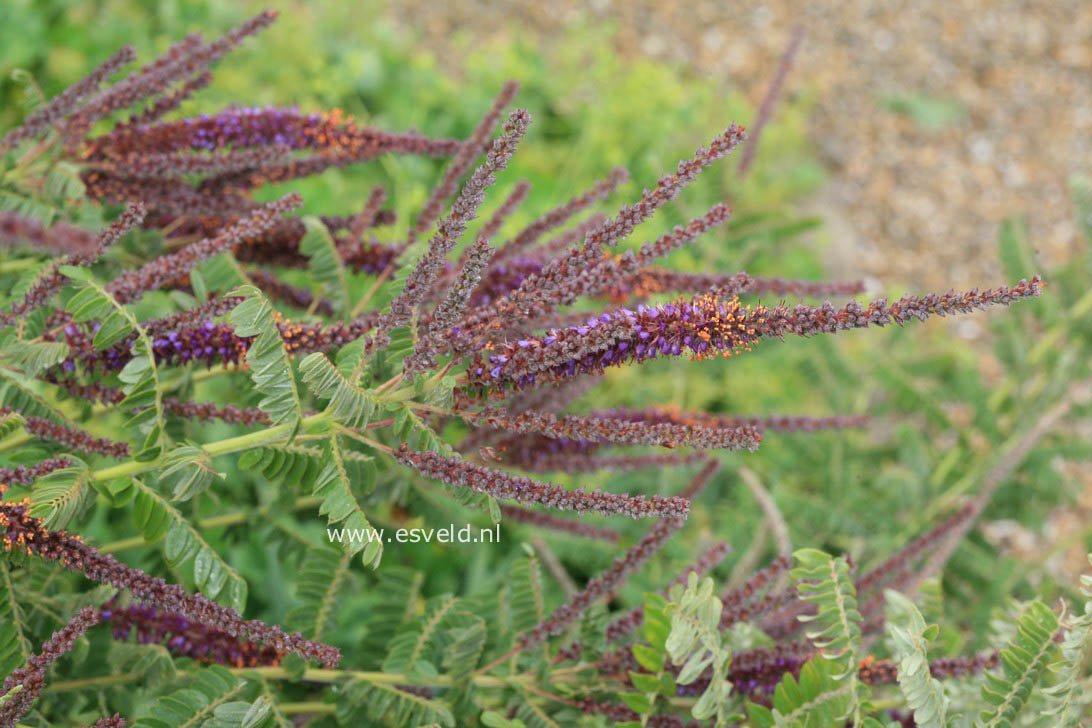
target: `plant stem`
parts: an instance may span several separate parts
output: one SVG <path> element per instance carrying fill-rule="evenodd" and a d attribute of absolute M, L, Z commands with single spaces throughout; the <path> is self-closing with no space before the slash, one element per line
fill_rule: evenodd
<path fill-rule="evenodd" d="M 28 167 L 46 152 L 57 140 L 55 136 L 49 134 L 17 159 L 14 178 L 20 179 L 25 173 Z"/>
<path fill-rule="evenodd" d="M 40 261 L 34 258 L 24 258 L 13 260 L 0 262 L 0 274 L 4 274 L 18 272 L 38 265 Z"/>
<path fill-rule="evenodd" d="M 579 707 L 580 704 L 572 700 L 540 689 L 530 684 L 526 684 L 522 686 L 527 691 L 553 701 L 559 702 L 570 706 Z"/>
<path fill-rule="evenodd" d="M 451 416 L 457 415 L 457 412 L 449 408 L 443 408 L 409 400 L 405 402 L 405 406 L 414 410 L 425 411 L 440 415 Z"/>
<path fill-rule="evenodd" d="M 352 319 L 359 317 L 369 302 L 378 292 L 384 283 L 390 276 L 394 269 L 394 265 L 392 262 L 383 270 L 377 279 L 360 300 L 353 309 L 350 315 Z"/>
<path fill-rule="evenodd" d="M 206 444 L 201 446 L 208 455 L 215 456 L 227 454 L 265 445 L 286 438 L 291 435 L 294 429 L 293 423 L 285 423 L 250 433 Z M 158 460 L 147 462 L 132 460 L 125 463 L 91 472 L 92 481 L 101 481 L 134 475 L 156 469 L 159 464 Z M 325 412 L 303 418 L 300 424 L 302 429 L 324 421 L 328 416 Z"/>
<path fill-rule="evenodd" d="M 515 656 L 523 649 L 518 643 L 517 645 L 504 654 L 497 658 L 492 662 L 474 672 L 475 678 L 479 676 L 483 676 L 505 662 L 510 658 Z"/>
<path fill-rule="evenodd" d="M 404 377 L 405 373 L 403 371 L 393 377 L 392 378 L 375 389 L 375 393 L 379 395 L 400 383 Z"/>
<path fill-rule="evenodd" d="M 25 431 L 14 433 L 6 440 L 0 444 L 0 453 L 20 446 L 33 439 L 31 435 Z"/>
<path fill-rule="evenodd" d="M 281 703 L 277 704 L 277 710 L 286 715 L 299 714 L 330 714 L 335 712 L 336 708 L 335 704 L 316 701 L 309 702 Z"/>
<path fill-rule="evenodd" d="M 243 523 L 268 514 L 268 508 L 243 510 L 211 517 L 198 521 L 196 525 L 201 529 L 210 529 Z M 145 545 L 147 541 L 142 537 L 138 536 L 106 544 L 98 548 L 99 553 L 112 553 Z M 301 510 L 310 508 L 321 503 L 323 498 L 314 496 L 304 496 L 296 499 L 293 505 L 294 510 Z"/>
<path fill-rule="evenodd" d="M 387 684 L 408 684 L 433 687 L 444 687 L 452 684 L 451 676 L 439 675 L 426 678 L 416 677 L 412 678 L 405 674 L 370 671 L 335 670 L 307 668 L 300 679 L 307 682 L 334 683 L 346 680 L 362 680 L 374 683 Z M 233 673 L 245 678 L 262 678 L 276 680 L 295 680 L 295 674 L 281 667 L 232 668 Z M 533 675 L 528 674 L 503 678 L 476 674 L 472 679 L 476 687 L 489 688 L 505 688 L 513 682 L 528 683 L 534 679 Z"/>
<path fill-rule="evenodd" d="M 121 684 L 137 680 L 144 676 L 139 673 L 122 673 L 115 675 L 110 675 L 66 681 L 58 681 L 47 684 L 46 692 L 60 692 L 115 685 Z"/>
<path fill-rule="evenodd" d="M 447 687 L 453 683 L 451 676 L 439 675 L 425 678 L 417 676 L 411 677 L 405 674 L 376 671 L 336 670 L 314 668 L 307 668 L 298 679 L 307 682 L 330 684 L 351 680 L 360 680 L 381 684 L 405 684 L 432 687 Z M 59 692 L 118 685 L 143 679 L 143 674 L 131 672 L 49 683 L 45 690 L 51 692 Z M 539 677 L 531 672 L 518 675 L 503 677 L 475 674 L 471 679 L 476 687 L 499 689 L 518 684 L 523 687 L 532 687 Z M 229 668 L 232 673 L 245 679 L 258 680 L 296 680 L 297 673 L 278 666 L 245 668 Z M 571 683 L 580 682 L 581 678 L 566 671 L 559 671 L 548 676 L 548 683 Z"/>
<path fill-rule="evenodd" d="M 571 675 L 589 670 L 598 669 L 597 664 L 595 663 L 582 663 L 577 665 L 559 669 L 551 672 L 551 677 L 554 678 Z"/>
<path fill-rule="evenodd" d="M 380 451 L 390 454 L 394 452 L 392 448 L 371 438 L 339 425 L 334 426 L 341 434 L 354 439 Z"/>

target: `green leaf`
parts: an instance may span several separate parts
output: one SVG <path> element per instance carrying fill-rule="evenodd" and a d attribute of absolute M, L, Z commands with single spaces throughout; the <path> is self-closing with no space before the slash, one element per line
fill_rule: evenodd
<path fill-rule="evenodd" d="M 273 701 L 267 696 L 263 695 L 256 699 L 253 703 L 249 705 L 240 722 L 240 728 L 257 728 L 265 719 L 270 713 L 273 707 Z"/>
<path fill-rule="evenodd" d="M 562 728 L 561 724 L 556 721 L 547 711 L 545 705 L 540 704 L 525 690 L 520 690 L 523 698 L 516 711 L 517 718 L 530 728 Z"/>
<path fill-rule="evenodd" d="M 208 290 L 222 291 L 231 289 L 237 286 L 248 286 L 249 282 L 238 262 L 231 253 L 227 252 L 219 254 L 202 263 L 198 269 Z"/>
<path fill-rule="evenodd" d="M 21 413 L 25 416 L 35 416 L 44 418 L 60 424 L 76 427 L 76 423 L 70 420 L 64 413 L 48 400 L 38 391 L 41 387 L 41 383 L 5 369 L 0 369 L 0 376 L 4 380 L 0 385 L 0 404 L 11 408 Z"/>
<path fill-rule="evenodd" d="M 137 494 L 134 500 L 133 519 L 146 542 L 153 545 L 165 536 L 164 555 L 169 565 L 177 569 L 192 561 L 192 575 L 195 585 L 205 594 L 241 611 L 245 608 L 248 592 L 247 582 L 204 538 L 192 523 L 157 491 L 135 477 L 129 480 Z"/>
<path fill-rule="evenodd" d="M 209 296 L 209 288 L 202 273 L 195 267 L 189 271 L 190 284 L 193 291 L 193 297 L 196 302 L 203 302 L 207 300 Z"/>
<path fill-rule="evenodd" d="M 304 446 L 299 444 L 285 444 L 254 448 L 243 452 L 236 463 L 240 469 L 256 473 L 273 483 L 281 483 L 293 487 L 303 484 L 315 483 L 323 467 L 323 452 L 321 448 Z"/>
<path fill-rule="evenodd" d="M 371 723 L 397 728 L 404 726 L 421 726 L 431 724 L 454 728 L 455 718 L 446 704 L 439 700 L 432 700 L 402 691 L 389 684 L 372 683 L 364 680 L 354 680 L 347 685 L 337 702 L 335 715 L 340 725 L 367 725 Z"/>
<path fill-rule="evenodd" d="M 895 591 L 887 590 L 884 594 L 888 604 L 888 614 L 885 626 L 892 643 L 897 667 L 897 680 L 908 706 L 913 710 L 916 724 L 928 728 L 945 728 L 948 702 L 940 682 L 931 675 L 927 650 L 929 630 L 921 614 L 909 599 Z"/>
<path fill-rule="evenodd" d="M 327 408 L 334 420 L 348 427 L 357 429 L 365 427 L 380 404 L 378 397 L 372 391 L 363 389 L 344 375 L 320 351 L 309 355 L 300 362 L 299 369 L 304 382 L 317 397 L 328 400 Z"/>
<path fill-rule="evenodd" d="M 526 632 L 544 621 L 546 616 L 541 576 L 538 559 L 532 550 L 528 548 L 526 555 L 516 560 L 510 570 L 507 582 L 509 593 L 510 624 L 515 635 Z"/>
<path fill-rule="evenodd" d="M 794 554 L 798 566 L 791 573 L 802 599 L 814 603 L 818 609 L 817 614 L 810 616 L 800 616 L 801 621 L 815 623 L 807 633 L 827 658 L 843 666 L 843 677 L 854 677 L 857 671 L 857 654 L 861 639 L 860 623 L 861 615 L 857 609 L 856 592 L 845 557 L 833 558 L 821 551 L 813 549 L 801 549 Z"/>
<path fill-rule="evenodd" d="M 519 720 L 510 720 L 502 716 L 501 714 L 494 711 L 485 711 L 480 716 L 481 723 L 488 728 L 525 728 L 525 724 Z"/>
<path fill-rule="evenodd" d="M 166 421 L 162 403 L 162 387 L 155 362 L 153 344 L 147 333 L 132 313 L 99 284 L 88 270 L 70 265 L 60 266 L 60 271 L 74 281 L 77 292 L 67 301 L 66 308 L 77 322 L 99 319 L 101 323 L 94 340 L 95 348 L 106 348 L 123 340 L 135 331 L 137 335 L 132 345 L 132 358 L 119 374 L 126 397 L 119 405 L 124 408 L 154 407 L 156 444 L 166 431 Z M 146 415 L 139 414 L 126 424 L 131 425 L 146 420 Z M 146 444 L 145 449 L 154 446 Z"/>
<path fill-rule="evenodd" d="M 274 320 L 272 306 L 262 293 L 254 286 L 242 286 L 230 292 L 228 296 L 240 296 L 246 298 L 228 315 L 236 335 L 243 337 L 256 337 L 247 350 L 246 359 L 250 376 L 256 390 L 265 396 L 257 406 L 269 415 L 274 424 L 294 423 L 297 428 L 303 416 L 298 389 L 285 345 Z"/>
<path fill-rule="evenodd" d="M 448 633 L 449 642 L 443 648 L 443 655 L 441 665 L 447 675 L 456 681 L 469 679 L 473 670 L 477 667 L 485 647 L 487 636 L 486 624 L 482 618 L 471 614 L 469 618 L 463 617 L 469 624 L 463 627 L 452 627 Z"/>
<path fill-rule="evenodd" d="M 123 340 L 134 330 L 124 316 L 119 313 L 115 312 L 108 315 L 101 323 L 99 329 L 95 334 L 92 345 L 97 349 L 106 349 Z"/>
<path fill-rule="evenodd" d="M 272 702 L 264 696 L 256 700 L 253 704 L 245 701 L 235 701 L 220 705 L 213 710 L 213 717 L 202 724 L 202 728 L 240 728 L 244 725 L 256 725 L 262 722 L 268 715 L 272 707 Z"/>
<path fill-rule="evenodd" d="M 1058 628 L 1058 621 L 1052 611 L 1039 601 L 1034 601 L 1027 608 L 1017 623 L 1016 635 L 1000 653 L 1001 665 L 1001 674 L 987 673 L 982 688 L 982 696 L 993 708 L 982 711 L 978 725 L 988 728 L 1006 728 L 1012 725 L 1047 666 L 1054 646 L 1053 638 Z"/>
<path fill-rule="evenodd" d="M 164 645 L 146 644 L 114 643 L 106 657 L 106 662 L 114 676 L 126 672 L 131 672 L 151 688 L 157 689 L 163 685 L 175 682 L 178 677 L 178 668 Z"/>
<path fill-rule="evenodd" d="M 14 579 L 10 562 L 0 558 L 0 674 L 8 675 L 13 670 L 26 662 L 34 651 L 29 638 L 30 630 L 20 598 L 27 598 L 27 595 L 19 593 Z"/>
<path fill-rule="evenodd" d="M 171 499 L 181 501 L 189 500 L 203 492 L 211 485 L 214 475 L 221 475 L 212 469 L 210 456 L 202 447 L 192 444 L 183 444 L 173 449 L 165 456 L 160 474 L 160 481 L 164 483 L 173 483 Z"/>
<path fill-rule="evenodd" d="M 347 278 L 340 254 L 329 231 L 320 219 L 314 216 L 306 216 L 301 219 L 306 231 L 299 244 L 299 252 L 309 259 L 308 266 L 315 280 L 322 284 L 322 292 L 331 302 L 335 311 L 340 312 L 349 300 Z"/>
<path fill-rule="evenodd" d="M 16 431 L 22 429 L 25 424 L 25 419 L 19 412 L 0 412 L 0 439 L 4 438 Z"/>
<path fill-rule="evenodd" d="M 341 542 L 350 554 L 361 553 L 362 564 L 376 568 L 382 558 L 383 548 L 382 539 L 368 521 L 354 494 L 353 487 L 370 488 L 375 472 L 370 463 L 347 458 L 336 435 L 330 438 L 328 444 L 329 459 L 314 482 L 313 495 L 323 498 L 319 511 L 321 515 L 326 515 L 329 525 L 340 524 L 344 537 Z"/>
<path fill-rule="evenodd" d="M 1086 597 L 1083 612 L 1069 621 L 1063 642 L 1060 646 L 1061 659 L 1049 667 L 1058 677 L 1057 683 L 1044 691 L 1048 697 L 1048 707 L 1044 714 L 1052 716 L 1056 725 L 1065 728 L 1076 728 L 1087 711 L 1087 705 L 1090 697 L 1081 682 L 1086 662 L 1086 655 L 1092 643 L 1092 576 L 1085 575 L 1081 577 L 1081 594 Z M 1092 553 L 1088 558 L 1092 564 Z"/>
<path fill-rule="evenodd" d="M 216 712 L 241 694 L 248 683 L 235 677 L 225 668 L 218 666 L 210 666 L 198 672 L 193 680 L 187 681 L 185 687 L 159 698 L 151 708 L 149 715 L 139 719 L 133 724 L 134 728 L 174 728 L 181 726 L 211 725 L 220 728 L 225 724 L 214 722 L 221 717 Z M 240 715 L 240 721 L 246 713 L 245 709 Z M 232 708 L 232 714 L 239 708 Z"/>
<path fill-rule="evenodd" d="M 664 655 L 650 646 L 641 644 L 636 644 L 633 648 L 634 657 L 641 666 L 650 672 L 657 673 L 663 669 L 665 660 Z"/>
<path fill-rule="evenodd" d="M 655 600 L 646 602 L 654 607 L 650 616 L 655 620 L 670 619 L 670 631 L 663 644 L 665 652 L 674 664 L 681 666 L 673 681 L 684 685 L 693 683 L 711 667 L 711 674 L 706 688 L 691 709 L 691 715 L 698 720 L 706 720 L 715 716 L 717 725 L 724 725 L 729 721 L 733 709 L 732 684 L 728 679 L 728 667 L 731 661 L 730 643 L 723 639 L 720 627 L 723 604 L 716 595 L 712 578 L 701 579 L 692 571 L 688 576 L 685 588 L 679 583 L 670 589 L 670 602 L 661 610 L 655 609 Z M 664 686 L 659 679 L 646 692 L 653 696 L 660 692 Z"/>
<path fill-rule="evenodd" d="M 369 621 L 369 629 L 362 643 L 360 653 L 370 666 L 378 668 L 381 664 L 392 636 L 414 617 L 425 577 L 421 572 L 397 565 L 389 565 L 377 573 L 377 582 L 372 591 L 374 598 Z"/>
<path fill-rule="evenodd" d="M 868 699 L 867 688 L 858 681 L 858 655 L 861 643 L 861 615 L 858 611 L 855 586 L 850 574 L 848 562 L 844 555 L 836 558 L 816 549 L 801 549 L 793 554 L 798 566 L 790 572 L 801 599 L 816 604 L 815 615 L 803 615 L 798 618 L 812 626 L 805 632 L 819 650 L 824 662 L 817 662 L 807 677 L 825 684 L 827 676 L 843 686 L 831 690 L 833 694 L 823 698 L 817 697 L 826 694 L 827 688 L 823 687 L 816 698 L 826 707 L 818 713 L 825 718 L 830 714 L 825 709 L 845 705 L 845 712 L 839 719 L 852 713 L 859 714 Z M 789 693 L 794 693 L 796 683 L 786 681 L 792 678 L 787 674 L 778 689 L 784 688 Z M 831 665 L 839 667 L 837 671 L 830 675 L 829 670 Z M 848 700 L 842 702 L 843 689 Z M 801 682 L 803 686 L 805 677 L 802 671 Z"/>
<path fill-rule="evenodd" d="M 347 550 L 341 553 L 329 548 L 308 549 L 300 565 L 296 582 L 297 596 L 303 603 L 287 613 L 285 621 L 289 629 L 299 631 L 310 639 L 320 640 L 333 627 L 339 596 L 348 576 L 352 552 Z"/>
<path fill-rule="evenodd" d="M 38 480 L 32 489 L 29 515 L 43 519 L 43 526 L 49 530 L 62 530 L 90 504 L 94 491 L 90 486 L 90 471 L 86 464 L 80 462 L 77 466 L 69 467 L 49 473 Z"/>
<path fill-rule="evenodd" d="M 22 372 L 28 376 L 34 376 L 45 370 L 62 362 L 69 356 L 69 350 L 67 344 L 60 342 L 29 342 L 21 341 L 6 347 L 0 351 L 0 358 L 7 365 Z"/>
<path fill-rule="evenodd" d="M 839 664 L 817 655 L 801 667 L 799 681 L 787 672 L 775 689 L 773 700 L 773 710 L 751 703 L 747 703 L 747 710 L 754 725 L 758 728 L 772 728 L 776 726 L 791 726 L 795 728 L 826 728 L 840 724 L 853 709 L 854 701 L 853 683 L 835 676 L 843 669 Z"/>
<path fill-rule="evenodd" d="M 14 68 L 10 74 L 10 78 L 23 89 L 22 108 L 26 116 L 33 114 L 46 104 L 46 99 L 32 73 L 22 68 Z"/>
<path fill-rule="evenodd" d="M 652 708 L 651 700 L 645 695 L 640 693 L 621 693 L 619 696 L 623 703 L 632 710 L 640 714 L 645 715 L 650 713 Z"/>
<path fill-rule="evenodd" d="M 659 693 L 660 681 L 655 675 L 634 672 L 630 672 L 629 675 L 631 682 L 635 688 L 643 693 Z"/>
<path fill-rule="evenodd" d="M 411 671 L 423 660 L 428 660 L 441 649 L 445 640 L 444 632 L 454 623 L 470 621 L 465 618 L 471 615 L 460 607 L 458 599 L 450 595 L 445 595 L 429 600 L 423 616 L 403 626 L 398 633 L 391 639 L 386 658 L 383 663 L 383 670 L 387 672 L 406 673 Z M 467 626 L 464 624 L 458 624 L 454 626 Z"/>
<path fill-rule="evenodd" d="M 454 450 L 418 413 L 418 411 L 403 402 L 399 402 L 393 406 L 396 421 L 395 430 L 400 438 L 408 443 L 411 448 L 436 452 L 443 454 L 452 454 Z M 457 489 L 462 492 L 467 492 L 466 489 Z"/>

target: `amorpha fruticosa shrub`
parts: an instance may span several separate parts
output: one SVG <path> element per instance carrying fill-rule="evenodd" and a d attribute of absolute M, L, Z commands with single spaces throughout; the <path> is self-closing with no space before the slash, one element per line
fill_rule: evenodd
<path fill-rule="evenodd" d="M 796 337 L 894 325 L 1018 302 L 1043 291 L 1039 277 L 983 290 L 821 305 L 745 302 L 757 296 L 808 298 L 861 293 L 860 284 L 770 279 L 739 272 L 692 274 L 660 267 L 661 259 L 731 220 L 725 203 L 639 246 L 641 225 L 748 140 L 744 127 L 733 124 L 613 213 L 588 214 L 628 179 L 618 168 L 502 242 L 498 232 L 528 194 L 527 183 L 497 184 L 534 120 L 513 104 L 519 86 L 507 83 L 467 140 L 365 128 L 339 113 L 236 107 L 196 118 L 167 117 L 210 80 L 210 65 L 275 18 L 265 12 L 213 43 L 193 34 L 123 79 L 107 82 L 136 56 L 126 47 L 5 134 L 0 243 L 20 278 L 0 316 L 3 448 L 0 583 L 0 722 L 68 720 L 139 707 L 138 725 L 291 725 L 297 719 L 346 724 L 551 725 L 574 720 L 681 726 L 692 718 L 724 724 L 743 706 L 754 724 L 878 721 L 866 686 L 901 683 L 910 708 L 936 717 L 947 710 L 935 680 L 1007 665 L 988 685 L 1004 721 L 1053 647 L 1058 618 L 1039 604 L 1028 610 L 1009 650 L 928 663 L 921 641 L 928 629 L 914 606 L 883 587 L 911 589 L 936 571 L 989 497 L 974 500 L 873 570 L 859 574 L 847 558 L 806 550 L 779 558 L 718 597 L 699 577 L 727 555 L 727 544 L 711 544 L 666 592 L 629 611 L 607 614 L 600 605 L 681 528 L 725 450 L 756 450 L 767 435 L 863 426 L 864 416 L 719 415 L 668 408 L 564 411 L 610 370 L 669 357 L 730 357 Z M 436 503 L 455 502 L 486 517 L 608 542 L 621 541 L 619 532 L 586 514 L 648 520 L 648 530 L 604 571 L 547 612 L 535 552 L 519 560 L 499 601 L 437 596 L 421 604 L 419 579 L 384 560 L 384 539 L 368 538 L 374 517 L 399 508 L 410 485 Z M 413 220 L 399 220 L 384 206 L 391 189 L 364 191 L 361 209 L 337 216 L 293 216 L 302 199 L 293 193 L 259 203 L 261 188 L 394 154 L 449 158 L 443 176 Z M 307 549 L 299 564 L 299 605 L 285 615 L 286 627 L 245 617 L 252 587 L 263 605 L 285 603 L 274 585 L 248 583 L 221 547 L 286 518 L 325 520 L 333 547 Z M 552 484 L 543 474 L 692 467 L 690 485 L 674 495 L 625 492 L 625 477 L 607 491 Z M 79 537 L 81 524 L 110 508 L 129 511 L 140 544 L 162 544 L 164 560 L 133 566 Z M 332 618 L 354 560 L 378 572 L 379 588 L 362 614 L 366 638 L 351 652 L 331 644 Z M 49 667 L 83 640 L 111 656 L 47 678 Z M 77 225 L 73 211 L 89 203 L 117 213 L 101 231 Z M 204 381 L 242 374 L 247 382 L 210 401 L 194 395 Z M 889 613 L 898 661 L 870 655 Z M 255 492 L 225 477 L 226 461 L 275 487 Z M 148 685 L 162 698 L 146 707 L 116 687 Z M 764 123 L 800 36 L 796 36 L 756 126 Z M 496 211 L 467 238 L 486 195 L 499 195 Z M 31 637 L 50 621 L 66 625 L 42 645 Z M 740 626 L 765 637 L 742 646 Z M 125 725 L 118 714 L 97 725 Z"/>

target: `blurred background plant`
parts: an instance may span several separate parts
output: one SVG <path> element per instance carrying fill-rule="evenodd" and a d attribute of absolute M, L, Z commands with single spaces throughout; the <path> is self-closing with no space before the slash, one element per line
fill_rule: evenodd
<path fill-rule="evenodd" d="M 758 455 L 732 454 L 693 510 L 686 531 L 623 587 L 614 606 L 633 607 L 668 582 L 703 544 L 726 540 L 734 550 L 712 574 L 718 584 L 736 583 L 780 553 L 803 546 L 852 555 L 866 570 L 972 497 L 986 475 L 1058 401 L 1074 404 L 1062 425 L 1041 437 L 1006 478 L 978 524 L 945 567 L 927 619 L 941 624 L 939 656 L 966 654 L 987 645 L 992 621 L 1015 599 L 1080 602 L 1077 583 L 1092 544 L 1092 423 L 1089 406 L 1092 323 L 1092 188 L 1086 178 L 1070 179 L 1078 239 L 1069 260 L 1044 270 L 1025 219 L 997 220 L 998 243 L 991 251 L 1007 283 L 1041 272 L 1049 285 L 1041 300 L 963 320 L 959 328 L 935 321 L 918 327 L 760 346 L 750 355 L 699 365 L 671 360 L 613 370 L 579 408 L 666 405 L 717 413 L 868 413 L 874 422 L 861 431 L 768 435 Z M 427 34 L 415 34 L 388 7 L 345 3 L 270 3 L 285 14 L 257 43 L 247 44 L 217 69 L 213 84 L 179 110 L 188 116 L 233 105 L 288 104 L 306 111 L 338 107 L 367 125 L 465 138 L 506 78 L 521 80 L 520 102 L 537 120 L 508 174 L 531 182 L 529 199 L 508 223 L 513 230 L 621 164 L 643 185 L 731 120 L 752 121 L 760 95 L 746 94 L 729 78 L 712 79 L 683 65 L 613 51 L 616 28 L 577 17 L 547 45 L 528 27 L 514 23 L 502 34 L 466 32 L 450 41 L 463 52 L 432 54 Z M 746 271 L 789 278 L 847 278 L 870 270 L 824 269 L 831 238 L 815 205 L 831 176 L 805 131 L 816 101 L 807 65 L 797 68 L 775 117 L 764 133 L 754 169 L 740 182 L 735 158 L 698 179 L 681 202 L 652 220 L 647 237 L 685 221 L 718 200 L 730 200 L 737 217 L 710 242 L 674 253 L 672 268 L 696 271 Z M 268 3 L 7 0 L 0 10 L 0 129 L 13 126 L 34 90 L 8 76 L 21 67 L 49 98 L 126 42 L 147 59 L 191 29 L 220 32 Z M 377 579 L 403 579 L 414 586 L 414 611 L 423 611 L 423 598 L 448 593 L 475 599 L 499 591 L 527 556 L 521 541 L 544 543 L 569 578 L 580 585 L 609 566 L 617 547 L 505 523 L 502 543 L 493 549 L 414 545 L 389 550 L 384 566 L 403 568 L 384 577 L 356 568 L 346 574 L 345 593 L 360 594 L 333 606 L 340 627 L 329 639 L 349 652 L 381 644 L 385 635 L 362 627 L 387 604 Z M 288 529 L 276 512 L 246 536 L 212 523 L 205 536 L 249 582 L 269 585 L 253 598 L 248 613 L 275 623 L 289 619 L 306 572 L 293 566 L 325 540 L 320 520 Z M 338 213 L 355 208 L 375 183 L 395 191 L 388 202 L 403 220 L 420 208 L 445 161 L 395 156 L 260 191 L 263 200 L 299 190 L 307 213 Z M 930 125 L 947 124 L 965 114 L 960 104 L 909 93 L 885 97 L 884 106 Z M 81 531 L 112 552 L 141 546 L 100 511 Z M 631 476 L 635 492 L 677 492 L 686 473 L 640 471 Z M 401 526 L 428 524 L 428 511 L 387 514 Z M 208 400 L 231 387 L 233 375 L 201 384 Z M 607 475 L 560 476 L 556 481 L 598 487 Z M 110 706 L 136 708 L 146 694 L 110 695 Z M 565 580 L 547 585 L 547 608 L 560 602 Z M 896 295 L 904 284 L 895 268 L 882 287 Z M 93 696 L 73 692 L 73 709 L 92 709 Z M 17 272 L 0 259 L 0 285 L 7 286 Z M 17 458 L 28 462 L 45 454 L 23 445 Z M 44 609 L 36 625 L 48 635 L 51 616 Z M 480 521 L 480 515 L 456 510 L 453 520 Z M 76 217 L 87 223 L 100 213 L 89 206 Z M 634 539 L 642 526 L 624 524 L 624 537 Z M 228 477 L 245 481 L 254 475 L 229 469 Z M 928 240 L 937 249 L 959 241 Z"/>

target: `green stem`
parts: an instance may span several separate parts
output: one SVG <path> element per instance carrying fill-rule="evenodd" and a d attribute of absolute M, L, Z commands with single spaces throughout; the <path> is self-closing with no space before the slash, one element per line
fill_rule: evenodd
<path fill-rule="evenodd" d="M 56 141 L 56 137 L 50 134 L 33 146 L 17 159 L 13 177 L 18 180 L 25 175 L 29 167 L 41 157 Z"/>
<path fill-rule="evenodd" d="M 202 519 L 196 523 L 199 529 L 205 530 L 234 525 L 246 522 L 268 514 L 268 508 L 243 510 Z M 137 536 L 105 544 L 97 549 L 101 553 L 112 553 L 142 546 L 147 543 L 143 537 Z M 313 507 L 321 503 L 323 498 L 314 496 L 304 496 L 296 499 L 293 506 L 294 510 L 301 510 Z"/>
<path fill-rule="evenodd" d="M 336 670 L 309 668 L 297 679 L 297 673 L 280 667 L 232 668 L 233 673 L 245 678 L 279 680 L 297 680 L 319 683 L 333 683 L 349 680 L 362 680 L 374 683 L 387 684 L 408 684 L 433 687 L 443 687 L 452 685 L 451 676 L 439 675 L 431 677 L 411 677 L 402 673 L 392 673 L 373 671 Z M 515 682 L 527 683 L 535 679 L 534 675 L 527 674 L 509 677 L 498 677 L 483 675 L 475 675 L 472 679 L 475 686 L 483 688 L 504 688 Z"/>
<path fill-rule="evenodd" d="M 427 678 L 417 676 L 411 677 L 405 674 L 370 671 L 335 670 L 307 668 L 298 679 L 309 682 L 324 683 L 335 683 L 347 680 L 362 680 L 373 683 L 435 687 L 446 687 L 452 684 L 451 676 L 439 675 Z M 511 687 L 515 684 L 522 686 L 533 686 L 538 679 L 538 675 L 527 673 L 505 677 L 496 677 L 474 673 L 470 679 L 477 688 L 495 689 Z M 259 667 L 255 668 L 235 668 L 230 671 L 241 677 L 251 679 L 296 680 L 296 674 L 281 667 Z M 586 678 L 571 675 L 559 680 L 552 673 L 544 681 L 552 684 L 586 682 Z M 676 708 L 689 708 L 695 703 L 695 698 L 670 698 L 667 702 Z"/>
<path fill-rule="evenodd" d="M 354 307 L 350 314 L 350 319 L 355 319 L 361 316 L 367 305 L 378 292 L 394 270 L 394 265 L 392 262 L 384 269 L 370 288 L 365 293 L 361 300 Z"/>
<path fill-rule="evenodd" d="M 559 669 L 550 673 L 554 677 L 566 675 L 571 675 L 589 670 L 597 669 L 598 665 L 595 663 L 581 663 L 574 666 Z"/>
<path fill-rule="evenodd" d="M 485 676 L 482 674 L 489 672 L 518 654 L 522 650 L 522 646 L 518 644 L 510 649 L 510 650 L 483 667 L 479 668 L 475 673 L 475 678 L 479 676 Z"/>
<path fill-rule="evenodd" d="M 375 389 L 375 394 L 380 395 L 395 386 L 403 380 L 405 374 L 404 372 L 400 372 L 388 380 Z"/>
<path fill-rule="evenodd" d="M 295 428 L 293 423 L 286 423 L 250 433 L 202 445 L 205 452 L 211 456 L 223 455 L 265 445 L 290 437 Z M 131 460 L 121 464 L 93 471 L 90 478 L 94 481 L 102 481 L 134 475 L 156 469 L 159 465 L 158 460 L 146 462 Z M 306 417 L 301 422 L 301 427 L 308 427 L 326 420 L 328 416 L 325 412 Z"/>
<path fill-rule="evenodd" d="M 439 415 L 452 416 L 456 416 L 459 414 L 455 410 L 448 408 L 444 408 L 413 401 L 406 401 L 405 406 L 411 409 L 428 412 Z"/>
<path fill-rule="evenodd" d="M 16 433 L 14 433 L 6 440 L 0 443 L 0 453 L 20 446 L 33 439 L 31 435 L 24 431 Z"/>
<path fill-rule="evenodd" d="M 14 260 L 0 262 L 0 274 L 5 274 L 17 272 L 33 267 L 41 262 L 35 258 L 23 258 Z"/>
<path fill-rule="evenodd" d="M 143 677 L 141 673 L 124 673 L 116 675 L 110 675 L 66 681 L 58 681 L 47 684 L 46 690 L 50 692 L 60 692 L 77 690 L 89 688 L 104 687 L 132 682 Z"/>
<path fill-rule="evenodd" d="M 371 438 L 339 425 L 335 425 L 336 430 L 341 434 L 356 440 L 373 448 L 391 455 L 395 451 L 390 447 Z"/>
<path fill-rule="evenodd" d="M 286 715 L 299 714 L 330 714 L 335 712 L 336 708 L 335 704 L 315 701 L 309 702 L 281 703 L 277 704 L 277 710 Z"/>
<path fill-rule="evenodd" d="M 259 680 L 300 680 L 314 683 L 331 684 L 351 680 L 360 680 L 381 684 L 407 684 L 432 687 L 448 687 L 454 682 L 450 676 L 440 675 L 425 677 L 376 671 L 336 670 L 313 668 L 306 668 L 300 677 L 297 672 L 276 666 L 246 668 L 230 668 L 232 673 L 244 679 Z M 66 681 L 51 682 L 45 689 L 49 692 L 60 692 L 112 686 L 139 680 L 144 676 L 140 673 L 123 673 Z M 510 687 L 514 684 L 526 686 L 535 684 L 539 676 L 531 673 L 503 677 L 475 674 L 471 679 L 476 687 L 498 689 Z M 572 674 L 559 673 L 548 676 L 546 681 L 552 684 L 581 682 L 585 679 Z M 692 705 L 693 699 L 675 700 L 668 701 L 673 705 Z"/>

